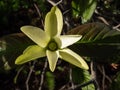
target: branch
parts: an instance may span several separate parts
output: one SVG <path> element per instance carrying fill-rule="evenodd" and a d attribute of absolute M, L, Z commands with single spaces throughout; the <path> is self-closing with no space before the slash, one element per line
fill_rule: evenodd
<path fill-rule="evenodd" d="M 104 87 L 105 83 L 105 79 L 107 79 L 111 84 L 112 82 L 112 81 L 109 76 L 108 77 L 105 73 L 105 70 L 103 64 L 100 68 L 100 66 L 97 66 L 100 72 L 103 76 L 102 85 L 103 88 L 106 88 Z"/>
<path fill-rule="evenodd" d="M 42 19 L 42 14 L 41 16 L 40 10 L 37 5 L 38 4 L 33 3 L 35 4 L 33 4 L 38 14 L 40 19 L 41 19 L 42 26 L 44 26 L 44 23 Z"/>
<path fill-rule="evenodd" d="M 16 75 L 14 79 L 14 83 L 16 84 L 17 83 L 17 79 L 21 71 L 23 70 L 24 66 L 22 66 L 22 68 L 21 66 L 19 70 L 18 70 Z"/>
<path fill-rule="evenodd" d="M 41 78 L 40 85 L 38 90 L 42 90 L 42 86 L 44 81 L 44 76 L 47 66 L 48 62 L 47 64 L 47 57 L 46 59 L 43 70 L 41 74 Z"/>
<path fill-rule="evenodd" d="M 72 68 L 70 66 L 69 73 L 69 80 L 71 81 L 69 81 L 71 85 L 71 90 L 74 90 L 74 84 L 72 78 Z"/>
<path fill-rule="evenodd" d="M 95 90 L 100 90 L 100 87 L 97 80 L 97 72 L 96 67 L 97 69 L 96 64 L 92 59 L 91 64 L 91 73 L 92 79 L 95 81 L 93 81 L 95 88 Z"/>
<path fill-rule="evenodd" d="M 51 0 L 47 0 L 51 5 L 56 6 L 62 2 L 62 0 L 61 0 L 56 3 Z"/>
<path fill-rule="evenodd" d="M 91 80 L 82 84 L 74 85 L 74 89 L 81 88 L 93 83 L 93 80 Z M 72 87 L 71 87 L 67 90 L 72 90 Z"/>
<path fill-rule="evenodd" d="M 28 83 L 29 81 L 34 68 L 34 66 L 36 62 L 37 61 L 34 61 L 32 66 L 30 68 L 30 72 L 29 70 L 28 76 L 25 83 L 26 85 L 26 90 L 29 90 L 29 84 Z"/>

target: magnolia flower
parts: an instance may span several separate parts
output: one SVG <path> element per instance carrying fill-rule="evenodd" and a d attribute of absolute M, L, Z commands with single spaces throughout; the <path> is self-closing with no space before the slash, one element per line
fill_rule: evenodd
<path fill-rule="evenodd" d="M 88 66 L 84 60 L 77 54 L 71 50 L 66 47 L 75 43 L 81 39 L 81 35 L 60 35 L 62 30 L 63 24 L 63 19 L 61 11 L 55 6 L 51 9 L 51 11 L 46 15 L 45 20 L 44 32 L 42 29 L 41 29 L 37 27 L 31 26 L 25 26 L 21 27 L 21 31 L 25 34 L 37 44 L 38 45 L 32 45 L 28 47 L 28 48 L 24 50 L 23 54 L 18 57 L 15 62 L 15 64 L 21 64 L 25 63 L 29 61 L 35 60 L 35 59 L 47 56 L 48 61 L 50 70 L 53 72 L 55 69 L 58 59 L 59 58 L 60 58 L 76 66 L 84 69 L 88 69 Z"/>

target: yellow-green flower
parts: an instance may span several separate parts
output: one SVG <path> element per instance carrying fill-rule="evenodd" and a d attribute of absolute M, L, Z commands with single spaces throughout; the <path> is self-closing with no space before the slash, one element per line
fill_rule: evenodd
<path fill-rule="evenodd" d="M 66 47 L 73 44 L 76 42 L 81 39 L 81 35 L 60 35 L 62 30 L 63 24 L 63 19 L 61 11 L 55 6 L 51 9 L 51 11 L 46 15 L 45 20 L 44 32 L 42 29 L 41 29 L 37 27 L 31 26 L 25 26 L 21 27 L 21 31 L 25 34 L 37 44 L 38 45 L 32 45 L 28 47 L 28 48 L 24 50 L 23 54 L 18 57 L 15 62 L 15 64 L 21 64 L 25 63 L 29 61 L 35 60 L 35 59 L 47 56 L 48 61 L 50 70 L 53 71 L 55 70 L 56 64 L 58 60 L 58 58 L 60 58 L 76 66 L 84 69 L 88 69 L 88 66 L 84 60 L 77 54 L 71 50 Z"/>

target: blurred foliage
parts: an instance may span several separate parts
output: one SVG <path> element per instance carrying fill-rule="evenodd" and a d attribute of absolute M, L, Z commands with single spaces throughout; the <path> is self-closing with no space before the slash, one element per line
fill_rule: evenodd
<path fill-rule="evenodd" d="M 94 61 L 95 60 L 98 62 L 108 63 L 115 62 L 119 63 L 120 61 L 120 32 L 116 30 L 114 30 L 106 25 L 101 23 L 96 23 L 94 22 L 96 21 L 101 21 L 97 18 L 100 16 L 104 18 L 110 23 L 111 27 L 116 25 L 119 24 L 120 20 L 120 1 L 118 0 L 67 0 L 63 0 L 61 4 L 57 5 L 59 6 L 61 10 L 66 12 L 66 7 L 68 10 L 68 16 L 64 13 L 63 16 L 64 18 L 65 14 L 67 19 L 68 17 L 71 22 L 67 22 L 65 18 L 65 25 L 67 23 L 68 27 L 71 26 L 81 25 L 67 32 L 67 34 L 82 34 L 83 38 L 79 41 L 79 43 L 72 45 L 70 48 L 82 56 L 93 57 L 95 57 Z M 0 55 L 0 90 L 10 89 L 12 90 L 16 88 L 23 89 L 21 88 L 25 89 L 25 81 L 28 76 L 30 65 L 28 63 L 22 66 L 26 66 L 20 71 L 22 72 L 18 73 L 20 70 L 21 66 L 16 68 L 16 66 L 14 62 L 17 56 L 21 54 L 26 47 L 34 43 L 24 35 L 20 33 L 18 34 L 14 34 L 12 33 L 20 32 L 19 28 L 24 25 L 28 24 L 33 25 L 40 27 L 43 27 L 43 23 L 45 15 L 50 9 L 51 5 L 46 1 L 48 0 L 0 0 Z M 69 82 L 68 77 L 69 72 L 68 68 L 69 68 L 66 63 L 62 63 L 59 60 L 57 69 L 58 68 L 55 73 L 51 73 L 50 71 L 46 71 L 45 76 L 45 80 L 44 85 L 46 89 L 51 90 L 55 90 L 60 85 L 62 85 L 68 82 Z M 87 82 L 91 80 L 90 73 L 89 71 L 82 70 L 78 68 L 74 67 L 73 66 L 72 71 L 73 83 L 78 84 L 82 84 Z M 30 81 L 30 87 L 35 88 L 35 85 L 38 85 L 40 81 L 40 77 L 43 67 L 44 62 L 40 61 L 42 62 L 37 62 L 37 65 L 35 65 L 35 70 L 33 70 Z M 113 81 L 111 85 L 108 83 L 110 87 L 108 90 L 116 90 L 120 89 L 119 85 L 120 81 L 120 73 L 117 68 L 117 74 L 110 73 Z M 83 90 L 94 90 L 95 87 L 94 87 L 93 83 L 81 88 Z M 36 4 L 37 6 L 40 11 L 40 17 L 35 7 Z M 77 19 L 82 21 L 76 22 L 75 23 L 76 20 Z M 82 23 L 86 23 L 88 24 L 80 25 L 80 24 Z M 69 13 L 69 9 L 73 11 Z M 111 69 L 107 67 L 109 72 L 110 70 Z M 55 0 L 51 0 L 55 2 L 57 1 Z M 87 23 L 89 22 L 93 22 L 95 23 L 91 23 Z M 93 11 L 95 11 L 96 9 L 97 13 Z M 72 16 L 70 15 L 72 12 Z M 10 35 L 5 35 L 8 34 Z M 105 58 L 100 58 L 103 57 Z"/>
<path fill-rule="evenodd" d="M 48 88 L 48 90 L 54 90 L 55 86 L 55 79 L 54 74 L 50 72 L 46 72 L 46 85 Z"/>
<path fill-rule="evenodd" d="M 97 0 L 74 0 L 72 1 L 72 5 L 73 11 L 72 9 L 73 13 L 72 13 L 74 18 L 78 18 L 81 17 L 82 23 L 84 23 L 88 21 L 88 19 L 89 21 L 92 16 L 96 8 L 97 2 Z"/>
<path fill-rule="evenodd" d="M 120 6 L 119 8 L 120 4 L 119 0 L 103 0 L 103 5 L 105 6 L 101 6 L 107 10 L 111 11 L 112 13 L 118 15 L 116 14 L 120 14 Z"/>
<path fill-rule="evenodd" d="M 47 7 L 48 7 L 50 6 L 46 6 L 46 1 L 44 0 L 1 0 L 0 3 L 0 29 L 1 31 L 0 36 L 1 36 L 12 33 L 19 32 L 19 28 L 24 25 L 29 24 L 37 25 L 36 24 L 36 23 L 41 24 L 37 22 L 40 22 L 40 19 L 38 19 L 36 17 L 42 18 L 41 19 L 44 18 L 44 17 L 48 10 L 47 11 Z M 36 7 L 38 7 L 39 8 L 42 15 L 41 15 L 42 17 L 39 17 L 39 16 L 37 12 Z"/>
<path fill-rule="evenodd" d="M 79 68 L 73 67 L 72 70 L 73 82 L 79 84 L 81 84 L 82 86 L 82 84 L 90 81 L 91 80 L 91 76 L 89 72 L 89 71 L 84 70 Z M 95 90 L 94 84 L 92 82 L 86 86 L 84 86 L 83 85 L 82 90 L 89 90 L 87 89 L 91 90 Z"/>
<path fill-rule="evenodd" d="M 22 8 L 28 8 L 29 6 L 28 2 L 27 2 L 23 0 L 1 0 L 0 3 L 0 19 L 3 25 L 4 24 L 8 24 L 8 20 L 7 20 L 9 15 L 13 12 L 17 11 Z"/>
<path fill-rule="evenodd" d="M 120 88 L 120 71 L 119 71 L 113 81 L 109 89 L 110 90 L 119 90 Z"/>
<path fill-rule="evenodd" d="M 0 71 L 3 71 L 4 69 L 8 70 L 15 67 L 15 63 L 14 65 L 15 60 L 17 57 L 18 56 L 22 53 L 25 48 L 27 48 L 28 45 L 34 44 L 29 38 L 28 40 L 28 36 L 27 38 L 24 34 L 20 33 L 16 33 L 18 34 L 13 34 L 5 36 L 0 39 Z"/>

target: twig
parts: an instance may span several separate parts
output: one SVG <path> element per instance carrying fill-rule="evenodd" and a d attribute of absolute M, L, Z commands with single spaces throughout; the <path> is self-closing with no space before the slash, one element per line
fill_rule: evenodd
<path fill-rule="evenodd" d="M 26 85 L 26 90 L 29 90 L 29 84 L 28 83 L 29 81 L 34 68 L 34 66 L 36 62 L 37 61 L 34 61 L 32 66 L 30 68 L 30 72 L 29 70 L 28 76 L 25 83 Z"/>
<path fill-rule="evenodd" d="M 105 72 L 103 64 L 100 69 L 100 66 L 97 66 L 100 71 L 102 74 L 103 75 L 102 80 L 102 90 L 106 89 L 105 88 L 105 76 L 106 78 Z"/>
<path fill-rule="evenodd" d="M 115 29 L 120 27 L 120 24 L 119 24 L 115 26 L 112 28 Z"/>
<path fill-rule="evenodd" d="M 74 85 L 74 89 L 81 88 L 93 83 L 93 80 L 91 80 L 82 84 Z M 71 90 L 71 88 L 67 89 L 70 90 Z"/>
<path fill-rule="evenodd" d="M 117 25 L 112 28 L 115 29 L 119 31 L 120 31 L 119 26 L 120 28 L 120 24 Z"/>
<path fill-rule="evenodd" d="M 51 5 L 56 6 L 62 2 L 62 0 L 61 0 L 56 3 L 50 0 L 47 0 Z"/>
<path fill-rule="evenodd" d="M 94 80 L 93 79 L 89 81 L 82 84 L 75 85 L 74 84 L 74 89 L 85 87 L 86 86 L 93 83 Z M 65 84 L 64 86 L 61 86 L 63 87 L 58 90 L 72 90 L 73 88 L 71 87 L 69 87 L 69 83 Z M 67 88 L 68 86 L 69 88 Z"/>
<path fill-rule="evenodd" d="M 47 57 L 46 59 L 43 70 L 41 74 L 41 78 L 40 85 L 38 90 L 42 90 L 42 86 L 44 81 L 44 76 L 47 66 L 48 62 L 47 64 Z"/>
<path fill-rule="evenodd" d="M 64 15 L 70 12 L 71 9 L 67 9 L 69 10 L 65 10 L 63 13 L 63 15 Z"/>
<path fill-rule="evenodd" d="M 74 84 L 72 78 L 72 68 L 70 66 L 69 74 L 69 78 L 71 85 L 71 90 L 74 90 Z"/>
<path fill-rule="evenodd" d="M 102 86 L 103 90 L 105 89 L 105 75 L 106 77 L 104 67 L 102 64 L 103 77 L 102 80 Z"/>
<path fill-rule="evenodd" d="M 69 81 L 68 83 L 62 86 L 59 90 L 66 90 L 67 87 L 69 87 Z M 68 90 L 68 89 L 67 88 L 67 90 Z"/>
<path fill-rule="evenodd" d="M 109 24 L 106 19 L 105 21 L 105 18 L 104 18 L 100 16 L 97 18 L 99 19 L 105 23 L 106 25 L 110 25 Z"/>
<path fill-rule="evenodd" d="M 41 19 L 42 15 L 41 16 L 40 10 L 36 4 L 35 3 L 33 4 L 38 14 L 40 19 Z M 43 20 L 41 20 L 42 26 L 44 26 L 44 24 Z"/>
<path fill-rule="evenodd" d="M 35 3 L 33 4 L 40 18 L 41 18 L 41 16 L 40 11 L 38 7 Z"/>
<path fill-rule="evenodd" d="M 95 81 L 93 81 L 95 88 L 95 90 L 100 90 L 99 83 L 98 85 L 97 78 L 96 68 L 96 64 L 92 59 L 91 64 L 91 73 L 92 79 Z"/>
<path fill-rule="evenodd" d="M 22 66 L 22 68 L 21 66 L 19 70 L 18 70 L 16 75 L 14 79 L 14 83 L 16 84 L 17 83 L 17 79 L 21 71 L 23 70 L 24 66 Z"/>
<path fill-rule="evenodd" d="M 106 75 L 104 75 L 105 73 L 104 74 L 105 70 L 104 72 L 102 68 L 102 71 L 101 69 L 98 65 L 98 68 L 100 72 L 103 76 L 105 76 L 106 79 L 111 83 L 112 83 L 112 80 Z"/>

